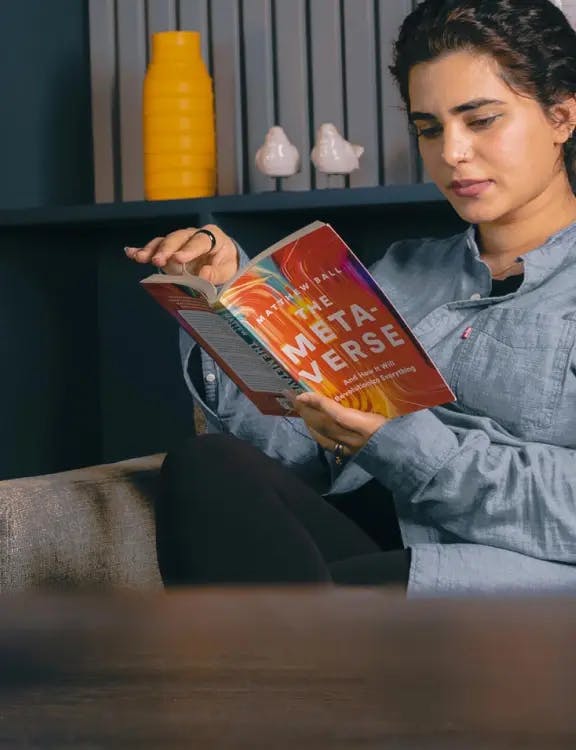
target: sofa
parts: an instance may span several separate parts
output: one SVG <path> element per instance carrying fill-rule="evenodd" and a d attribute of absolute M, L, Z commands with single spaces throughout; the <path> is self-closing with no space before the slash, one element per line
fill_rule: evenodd
<path fill-rule="evenodd" d="M 159 473 L 165 453 L 47 475 L 0 481 L 0 593 L 55 588 L 110 590 L 123 588 L 146 590 L 163 588 L 156 556 L 154 506 L 160 490 Z M 467 544 L 453 544 L 444 550 L 445 570 L 452 571 L 442 587 L 429 590 L 412 586 L 412 597 L 427 596 L 507 593 L 512 590 L 529 594 L 538 594 L 548 590 L 551 563 L 531 559 L 514 552 L 492 548 L 494 558 L 502 561 L 503 580 L 485 587 L 476 555 L 478 551 L 484 557 L 487 549 Z M 574 593 L 576 586 L 575 566 L 554 563 L 559 584 L 550 593 Z M 508 571 L 516 565 L 516 585 L 511 589 Z M 461 578 L 458 571 L 466 571 Z"/>
<path fill-rule="evenodd" d="M 158 589 L 162 587 L 155 550 L 154 500 L 159 488 L 159 471 L 164 455 L 158 454 L 144 457 L 48 475 L 0 481 L 0 592 L 17 592 L 42 588 L 68 588 L 109 589 L 113 588 Z"/>

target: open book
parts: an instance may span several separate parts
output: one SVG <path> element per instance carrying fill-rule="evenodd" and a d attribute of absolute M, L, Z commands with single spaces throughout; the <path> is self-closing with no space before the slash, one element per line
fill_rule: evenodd
<path fill-rule="evenodd" d="M 344 406 L 379 413 L 390 418 L 455 400 L 454 394 L 402 318 L 361 262 L 330 225 L 320 222 L 314 222 L 261 252 L 218 291 L 212 284 L 195 276 L 155 274 L 141 281 L 143 286 L 179 323 L 265 415 L 286 415 L 291 413 L 290 401 L 282 394 L 288 390 L 296 392 L 315 391 L 332 398 Z"/>

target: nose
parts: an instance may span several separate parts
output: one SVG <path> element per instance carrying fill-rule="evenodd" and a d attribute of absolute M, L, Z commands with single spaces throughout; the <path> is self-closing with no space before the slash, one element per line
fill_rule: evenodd
<path fill-rule="evenodd" d="M 473 155 L 473 147 L 470 137 L 459 129 L 445 126 L 443 133 L 442 156 L 446 164 L 453 167 L 464 161 L 469 161 Z"/>

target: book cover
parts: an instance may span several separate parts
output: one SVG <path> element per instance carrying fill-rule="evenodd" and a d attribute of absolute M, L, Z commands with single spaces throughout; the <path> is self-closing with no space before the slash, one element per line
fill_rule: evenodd
<path fill-rule="evenodd" d="M 209 354 L 264 414 L 289 414 L 289 404 L 282 393 L 286 390 L 318 392 L 345 406 L 394 418 L 415 411 L 456 400 L 453 393 L 402 317 L 358 258 L 332 227 L 316 221 L 259 254 L 217 293 L 216 287 L 197 277 L 154 275 L 141 282 L 156 299 Z"/>
<path fill-rule="evenodd" d="M 354 253 L 331 226 L 318 222 L 259 256 L 220 294 L 220 301 L 304 389 L 320 392 L 347 407 L 383 414 L 390 418 L 455 400 L 454 394 L 401 316 Z"/>
<path fill-rule="evenodd" d="M 204 294 L 184 284 L 176 283 L 173 276 L 154 275 L 141 282 L 154 299 L 177 320 L 180 325 L 218 364 L 221 368 L 264 415 L 288 415 L 293 413 L 291 405 L 284 396 L 284 391 L 288 389 L 298 392 L 304 391 L 275 360 L 231 315 L 225 308 L 209 304 Z"/>

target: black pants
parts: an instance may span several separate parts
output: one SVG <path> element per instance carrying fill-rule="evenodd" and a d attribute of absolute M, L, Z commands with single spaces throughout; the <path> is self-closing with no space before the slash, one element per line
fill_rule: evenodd
<path fill-rule="evenodd" d="M 382 486 L 373 481 L 356 492 L 327 499 L 316 493 L 290 471 L 249 444 L 226 435 L 204 435 L 190 440 L 179 449 L 169 453 L 162 468 L 163 489 L 157 508 L 157 544 L 160 569 L 166 586 L 200 583 L 270 583 L 327 582 L 368 585 L 392 584 L 407 585 L 411 553 L 403 549 L 396 516 L 390 499 Z"/>

